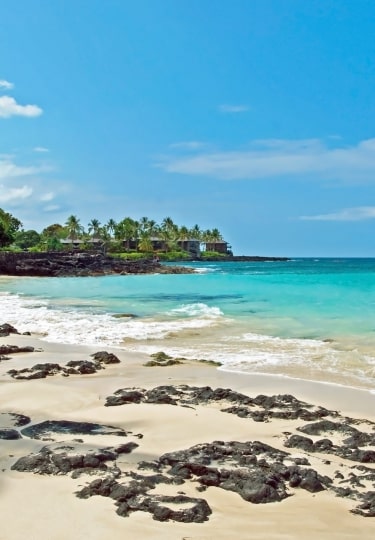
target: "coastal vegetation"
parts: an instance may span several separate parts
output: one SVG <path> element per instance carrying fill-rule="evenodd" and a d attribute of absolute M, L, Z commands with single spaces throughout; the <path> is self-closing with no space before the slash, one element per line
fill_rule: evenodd
<path fill-rule="evenodd" d="M 177 225 L 171 217 L 166 217 L 159 223 L 147 217 L 142 217 L 136 220 L 128 216 L 117 222 L 112 217 L 103 225 L 98 219 L 92 218 L 85 228 L 78 216 L 70 215 L 63 224 L 55 223 L 47 226 L 40 232 L 33 230 L 25 230 L 21 221 L 0 208 L 0 249 L 15 251 L 23 250 L 40 252 L 45 251 L 80 250 L 97 250 L 117 256 L 135 260 L 149 256 L 156 256 L 163 260 L 187 259 L 196 257 L 205 258 L 231 255 L 230 246 L 224 240 L 222 233 L 216 228 L 204 230 L 197 224 L 190 228 L 184 225 Z"/>

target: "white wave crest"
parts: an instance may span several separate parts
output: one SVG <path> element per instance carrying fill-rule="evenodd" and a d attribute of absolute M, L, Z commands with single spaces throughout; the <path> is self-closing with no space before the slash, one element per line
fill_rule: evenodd
<path fill-rule="evenodd" d="M 223 312 L 217 307 L 210 307 L 203 303 L 195 303 L 193 304 L 185 304 L 168 312 L 169 315 L 184 315 L 192 317 L 196 317 L 217 318 L 223 316 Z"/>
<path fill-rule="evenodd" d="M 187 330 L 198 329 L 212 326 L 221 314 L 220 310 L 203 305 L 190 306 L 185 313 L 191 317 L 177 318 L 173 320 L 157 320 L 153 318 L 131 319 L 118 319 L 107 313 L 92 312 L 86 309 L 72 309 L 67 305 L 62 305 L 62 309 L 49 308 L 48 301 L 37 299 L 24 298 L 19 295 L 1 295 L 2 311 L 8 323 L 13 325 L 21 332 L 29 332 L 39 334 L 47 341 L 60 343 L 94 345 L 99 344 L 117 346 L 128 340 L 144 340 L 163 339 L 173 334 L 176 335 Z"/>

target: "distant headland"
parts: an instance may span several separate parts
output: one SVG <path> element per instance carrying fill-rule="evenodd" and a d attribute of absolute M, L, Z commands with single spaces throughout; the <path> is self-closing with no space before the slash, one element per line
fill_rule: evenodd
<path fill-rule="evenodd" d="M 110 218 L 104 226 L 98 219 L 92 219 L 85 229 L 76 215 L 69 216 L 64 225 L 56 223 L 48 226 L 39 233 L 34 230 L 25 230 L 20 220 L 0 208 L 0 274 L 6 275 L 53 276 L 82 276 L 86 275 L 156 273 L 190 273 L 192 269 L 159 264 L 163 262 L 205 261 L 236 262 L 249 261 L 256 262 L 289 260 L 283 257 L 237 256 L 233 254 L 231 246 L 217 228 L 202 230 L 197 224 L 190 228 L 178 225 L 168 216 L 159 224 L 146 216 L 137 220 L 127 217 L 118 222 Z"/>

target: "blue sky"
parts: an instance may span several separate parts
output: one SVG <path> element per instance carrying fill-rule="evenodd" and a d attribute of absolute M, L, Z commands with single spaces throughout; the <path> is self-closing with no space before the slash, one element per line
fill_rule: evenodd
<path fill-rule="evenodd" d="M 181 0 L 1 0 L 0 16 L 0 206 L 22 220 L 25 228 L 40 230 L 49 223 L 64 223 L 70 214 L 77 214 L 85 226 L 93 217 L 100 220 L 148 217 L 159 222 L 169 215 L 180 225 L 219 228 L 237 254 L 301 256 L 375 256 L 375 2 L 369 0 Z"/>

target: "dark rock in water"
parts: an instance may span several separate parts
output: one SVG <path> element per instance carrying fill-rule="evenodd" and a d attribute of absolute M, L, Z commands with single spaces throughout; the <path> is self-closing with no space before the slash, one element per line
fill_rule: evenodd
<path fill-rule="evenodd" d="M 8 428 L 9 429 L 0 429 L 0 439 L 7 440 L 16 440 L 22 438 L 20 434 L 17 430 Z"/>
<path fill-rule="evenodd" d="M 6 337 L 10 335 L 11 334 L 19 334 L 18 330 L 11 325 L 7 323 L 3 323 L 5 324 L 0 325 L 0 337 Z"/>
<path fill-rule="evenodd" d="M 98 435 L 102 434 L 109 435 L 126 436 L 126 432 L 120 428 L 93 423 L 68 421 L 63 420 L 59 421 L 54 421 L 50 420 L 37 424 L 35 424 L 21 430 L 21 433 L 25 436 L 36 439 L 40 439 L 52 433 L 61 434 L 67 434 L 72 435 L 83 434 Z"/>

